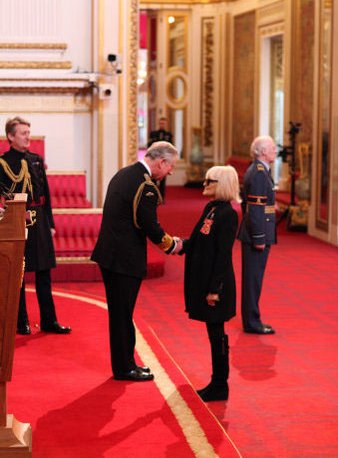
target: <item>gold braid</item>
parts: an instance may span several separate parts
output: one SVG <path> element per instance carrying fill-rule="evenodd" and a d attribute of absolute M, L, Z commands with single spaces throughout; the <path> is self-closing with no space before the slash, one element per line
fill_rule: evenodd
<path fill-rule="evenodd" d="M 20 171 L 17 175 L 13 172 L 8 164 L 4 159 L 0 158 L 0 163 L 9 179 L 13 182 L 8 192 L 12 193 L 16 190 L 16 185 L 22 181 L 22 188 L 21 192 L 26 194 L 27 187 L 30 192 L 32 199 L 33 197 L 33 191 L 31 179 L 31 176 L 28 169 L 27 161 L 23 159 L 21 161 L 21 167 Z"/>

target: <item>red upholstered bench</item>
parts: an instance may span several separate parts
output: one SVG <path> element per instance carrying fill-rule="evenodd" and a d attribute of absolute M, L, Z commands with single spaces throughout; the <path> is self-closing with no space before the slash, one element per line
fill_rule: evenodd
<path fill-rule="evenodd" d="M 69 172 L 63 171 L 47 171 L 47 176 L 50 190 L 52 207 L 55 208 L 89 208 L 92 206 L 90 201 L 86 197 L 86 173 L 83 171 L 73 171 Z"/>
<path fill-rule="evenodd" d="M 84 257 L 89 258 L 96 242 L 100 227 L 102 216 L 102 209 L 92 209 L 57 209 L 53 210 L 56 233 L 54 239 L 54 245 L 57 258 L 67 258 L 71 257 L 82 258 Z"/>
<path fill-rule="evenodd" d="M 53 209 L 56 232 L 54 239 L 54 244 L 57 261 L 57 268 L 52 270 L 52 277 L 53 281 L 65 282 L 76 281 L 101 281 L 102 279 L 100 271 L 96 263 L 90 261 L 90 257 L 96 242 L 99 232 L 102 216 L 102 209 L 91 208 L 91 209 Z M 164 275 L 165 254 L 149 242 L 148 247 L 147 278 L 154 278 Z M 26 282 L 34 281 L 34 276 L 30 273 L 26 273 Z"/>

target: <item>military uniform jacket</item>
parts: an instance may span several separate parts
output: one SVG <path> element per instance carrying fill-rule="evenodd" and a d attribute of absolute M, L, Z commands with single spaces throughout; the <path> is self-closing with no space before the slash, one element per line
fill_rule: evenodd
<path fill-rule="evenodd" d="M 141 278 L 146 275 L 147 257 L 147 237 L 165 251 L 172 246 L 172 238 L 166 234 L 160 225 L 157 218 L 157 207 L 160 201 L 160 195 L 157 187 L 151 180 L 145 167 L 140 161 L 121 170 L 110 180 L 104 204 L 102 221 L 98 239 L 91 258 L 101 266 L 113 272 Z"/>
<path fill-rule="evenodd" d="M 1 158 L 6 161 L 14 174 L 18 175 L 21 168 L 21 161 L 25 160 L 28 166 L 28 170 L 31 178 L 32 192 L 28 189 L 24 190 L 28 193 L 27 209 L 36 212 L 36 222 L 33 226 L 28 226 L 28 236 L 25 247 L 25 271 L 36 271 L 47 270 L 56 266 L 54 247 L 50 229 L 55 227 L 52 213 L 50 193 L 43 158 L 35 153 L 27 152 L 20 152 L 11 147 L 11 150 L 5 153 Z M 14 184 L 5 172 L 3 166 L 0 166 L 0 182 L 4 184 L 6 191 L 12 188 L 12 192 L 17 193 L 23 192 L 23 181 Z"/>
<path fill-rule="evenodd" d="M 190 318 L 206 322 L 220 322 L 227 321 L 236 314 L 236 291 L 235 278 L 232 260 L 232 249 L 236 237 L 238 222 L 238 216 L 229 202 L 215 200 L 208 203 L 205 208 L 189 239 L 184 241 L 183 251 L 186 255 L 185 262 L 185 268 L 184 289 L 186 310 Z M 207 293 L 218 293 L 220 300 L 216 302 L 216 306 L 209 306 L 206 299 Z"/>
<path fill-rule="evenodd" d="M 244 177 L 243 192 L 243 203 L 244 213 L 242 223 L 241 223 L 238 237 L 242 242 L 257 245 L 270 245 L 276 243 L 276 230 L 275 201 L 274 183 L 268 171 L 262 162 L 255 160 L 249 167 Z"/>

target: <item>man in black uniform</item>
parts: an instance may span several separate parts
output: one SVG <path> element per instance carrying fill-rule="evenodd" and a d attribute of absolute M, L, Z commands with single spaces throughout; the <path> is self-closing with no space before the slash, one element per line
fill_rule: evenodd
<path fill-rule="evenodd" d="M 167 118 L 162 116 L 159 120 L 159 129 L 154 131 L 150 131 L 150 137 L 148 143 L 148 147 L 149 147 L 155 142 L 161 141 L 165 141 L 171 143 L 172 143 L 172 134 L 167 129 Z M 166 178 L 164 178 L 158 183 L 156 183 L 158 186 L 161 193 L 162 199 L 164 203 L 165 195 Z"/>
<path fill-rule="evenodd" d="M 111 361 L 114 378 L 118 380 L 146 381 L 154 378 L 149 368 L 137 366 L 134 358 L 135 338 L 135 330 L 133 322 L 133 312 L 141 283 L 146 274 L 147 256 L 147 237 L 167 254 L 180 251 L 182 245 L 181 241 L 166 234 L 160 225 L 157 218 L 157 207 L 161 200 L 161 195 L 153 180 L 160 180 L 171 174 L 178 157 L 176 148 L 168 142 L 155 142 L 148 150 L 144 159 L 120 170 L 111 180 L 108 187 L 103 210 L 103 216 L 99 236 L 92 255 L 91 259 L 99 264 L 105 287 L 108 307 L 109 319 Z"/>
<path fill-rule="evenodd" d="M 57 320 L 51 289 L 51 273 L 50 269 L 56 266 L 55 255 L 52 237 L 55 233 L 54 223 L 52 213 L 49 189 L 43 159 L 38 155 L 28 151 L 30 144 L 30 123 L 19 117 L 7 120 L 6 127 L 6 134 L 11 149 L 0 158 L 0 181 L 8 193 L 28 193 L 27 209 L 35 213 L 35 224 L 28 226 L 28 236 L 25 248 L 25 271 L 34 271 L 36 291 L 40 310 L 41 331 L 61 334 L 69 334 L 72 329 L 60 325 Z M 31 334 L 26 307 L 25 284 L 23 280 L 20 296 L 17 330 L 19 334 Z"/>
<path fill-rule="evenodd" d="M 268 136 L 260 136 L 255 139 L 251 146 L 251 154 L 254 160 L 245 173 L 243 189 L 244 213 L 238 236 L 242 243 L 242 319 L 244 332 L 259 334 L 275 334 L 274 329 L 269 325 L 262 323 L 259 308 L 259 302 L 265 269 L 271 245 L 276 243 L 275 193 L 273 180 L 270 174 L 270 165 L 275 159 L 277 150 L 274 140 Z"/>

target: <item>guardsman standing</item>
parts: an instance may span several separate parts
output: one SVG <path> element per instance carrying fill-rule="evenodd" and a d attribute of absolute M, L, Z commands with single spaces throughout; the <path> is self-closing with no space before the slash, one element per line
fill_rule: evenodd
<path fill-rule="evenodd" d="M 57 320 L 51 287 L 51 268 L 56 266 L 55 254 L 52 237 L 55 233 L 49 190 L 43 158 L 38 155 L 28 151 L 30 144 L 30 123 L 19 116 L 7 121 L 6 126 L 6 133 L 10 146 L 10 150 L 4 153 L 0 160 L 0 182 L 7 193 L 28 193 L 27 209 L 35 213 L 35 224 L 28 226 L 28 235 L 25 248 L 25 271 L 35 272 L 35 283 L 40 312 L 41 331 L 59 334 L 67 334 L 71 333 L 71 328 L 60 325 Z M 25 282 L 23 281 L 20 293 L 17 333 L 26 335 L 31 333 L 26 306 Z"/>
<path fill-rule="evenodd" d="M 250 148 L 250 152 L 254 160 L 245 173 L 243 189 L 244 213 L 238 236 L 242 246 L 242 302 L 241 307 L 243 328 L 244 332 L 258 334 L 275 334 L 274 330 L 270 325 L 262 323 L 260 315 L 259 302 L 265 269 L 271 245 L 276 243 L 275 191 L 273 181 L 270 172 L 270 165 L 275 161 L 277 149 L 274 140 L 269 136 L 260 136 L 255 138 Z"/>
<path fill-rule="evenodd" d="M 148 143 L 148 147 L 150 147 L 154 142 L 165 141 L 171 143 L 173 142 L 173 136 L 171 132 L 167 130 L 167 118 L 162 116 L 159 120 L 159 129 L 154 131 L 151 131 Z M 156 183 L 160 191 L 162 198 L 163 204 L 165 199 L 166 177 L 164 177 L 161 181 Z"/>

